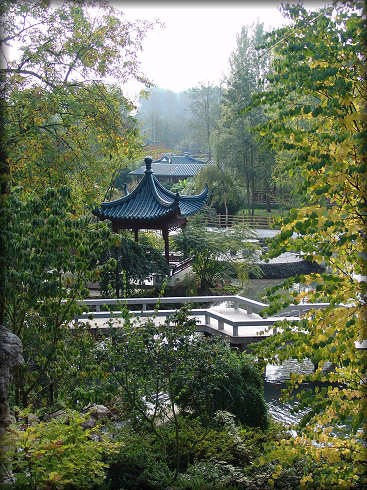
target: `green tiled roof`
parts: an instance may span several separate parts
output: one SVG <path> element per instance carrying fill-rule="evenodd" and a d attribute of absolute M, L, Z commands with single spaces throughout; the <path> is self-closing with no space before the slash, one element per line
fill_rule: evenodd
<path fill-rule="evenodd" d="M 193 163 L 182 163 L 178 164 L 160 163 L 156 163 L 152 162 L 152 168 L 156 176 L 167 177 L 169 176 L 174 177 L 191 177 L 196 175 L 202 169 L 205 164 Z M 129 175 L 143 175 L 145 171 L 145 167 L 143 166 L 133 171 L 129 172 Z"/>
<path fill-rule="evenodd" d="M 102 203 L 99 208 L 93 210 L 93 214 L 102 219 L 106 219 L 129 222 L 138 221 L 141 223 L 147 223 L 167 217 L 171 216 L 180 216 L 184 217 L 192 215 L 199 211 L 206 202 L 208 193 L 207 185 L 203 192 L 199 195 L 189 196 L 181 196 L 164 188 L 160 182 L 155 177 L 151 168 L 152 164 L 152 158 L 145 158 L 146 168 L 144 176 L 132 193 L 116 201 Z"/>

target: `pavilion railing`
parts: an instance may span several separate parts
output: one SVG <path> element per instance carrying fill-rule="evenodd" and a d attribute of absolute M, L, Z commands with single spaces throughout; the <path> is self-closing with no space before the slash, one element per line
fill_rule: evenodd
<path fill-rule="evenodd" d="M 173 276 L 178 273 L 181 272 L 186 269 L 190 266 L 194 258 L 195 257 L 190 257 L 180 262 L 171 268 L 170 272 L 170 276 Z"/>
<path fill-rule="evenodd" d="M 211 216 L 203 216 L 201 219 L 201 224 L 205 226 L 214 227 L 230 227 L 236 225 L 240 225 L 259 228 L 272 228 L 274 224 L 274 220 L 272 216 L 248 216 L 242 215 L 238 216 L 232 215 L 219 214 Z"/>

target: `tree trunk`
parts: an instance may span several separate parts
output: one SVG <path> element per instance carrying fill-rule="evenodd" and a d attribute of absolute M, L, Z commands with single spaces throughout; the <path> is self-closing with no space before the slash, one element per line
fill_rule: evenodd
<path fill-rule="evenodd" d="M 211 155 L 210 136 L 210 111 L 209 92 L 209 88 L 208 86 L 206 93 L 206 106 L 205 110 L 206 114 L 207 138 L 208 154 L 208 158 L 209 160 L 211 159 Z"/>
<path fill-rule="evenodd" d="M 250 158 L 251 164 L 251 215 L 254 216 L 254 209 L 255 189 L 255 180 L 254 161 L 253 148 L 251 148 L 250 150 L 251 160 Z"/>
<path fill-rule="evenodd" d="M 246 163 L 246 158 L 245 155 L 243 159 L 244 161 L 244 170 L 246 183 L 247 199 L 247 207 L 248 215 L 250 215 L 250 182 L 248 170 Z"/>
<path fill-rule="evenodd" d="M 0 147 L 0 325 L 4 324 L 5 308 L 5 289 L 6 255 L 6 248 L 5 250 L 6 241 L 7 215 L 5 206 L 8 193 L 8 185 L 10 171 L 7 159 L 7 154 L 4 143 L 4 128 L 6 120 L 5 113 L 6 106 L 5 105 L 5 98 L 3 92 L 4 81 L 1 76 L 0 83 L 2 89 L 0 95 L 0 138 L 1 142 Z"/>
<path fill-rule="evenodd" d="M 169 238 L 168 229 L 164 228 L 162 230 L 162 235 L 164 240 L 165 248 L 165 258 L 168 265 L 169 265 Z"/>
<path fill-rule="evenodd" d="M 118 267 L 117 265 L 115 272 L 115 290 L 116 296 L 117 298 L 121 297 L 119 295 L 120 290 L 119 283 L 119 272 Z"/>
<path fill-rule="evenodd" d="M 228 209 L 227 202 L 226 193 L 224 193 L 223 201 L 225 209 L 225 227 L 228 227 Z"/>
<path fill-rule="evenodd" d="M 266 208 L 268 213 L 271 213 L 271 206 L 269 193 L 266 193 Z"/>
<path fill-rule="evenodd" d="M 266 179 L 265 184 L 265 196 L 266 206 L 267 212 L 271 213 L 270 192 L 271 193 L 270 189 L 270 185 L 268 179 Z"/>

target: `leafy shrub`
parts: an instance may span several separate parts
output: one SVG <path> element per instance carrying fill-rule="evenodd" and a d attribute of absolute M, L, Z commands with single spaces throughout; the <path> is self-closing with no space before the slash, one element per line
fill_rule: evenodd
<path fill-rule="evenodd" d="M 324 271 L 324 267 L 321 266 L 315 262 L 305 260 L 297 262 L 266 264 L 260 264 L 259 266 L 262 272 L 264 279 L 278 279 L 286 278 L 301 274 L 320 273 Z M 250 272 L 249 277 L 253 279 L 257 277 L 255 273 Z"/>
<path fill-rule="evenodd" d="M 179 435 L 180 457 L 180 464 L 179 471 L 183 472 L 195 461 L 203 461 L 215 458 L 230 463 L 244 465 L 248 464 L 251 458 L 250 451 L 244 445 L 241 438 L 229 431 L 227 427 L 212 428 L 204 427 L 199 419 L 193 419 L 190 417 L 179 417 L 180 431 Z M 175 464 L 175 432 L 173 424 L 167 424 L 163 429 L 162 434 L 166 442 L 167 460 L 170 467 L 173 468 Z"/>
<path fill-rule="evenodd" d="M 93 440 L 98 427 L 87 430 L 83 429 L 82 423 L 86 420 L 86 416 L 82 416 L 74 411 L 67 411 L 65 415 L 46 423 L 42 422 L 26 427 L 22 430 L 14 428 L 13 432 L 15 436 L 17 449 L 13 457 L 13 469 L 16 481 L 11 488 L 30 489 L 87 489 L 103 482 L 107 466 L 104 460 L 105 456 L 117 451 L 121 444 L 103 440 Z"/>
<path fill-rule="evenodd" d="M 178 399 L 180 408 L 200 418 L 205 424 L 209 424 L 218 410 L 224 410 L 236 415 L 241 423 L 247 426 L 266 428 L 268 423 L 266 404 L 263 395 L 263 386 L 261 376 L 254 364 L 252 359 L 244 355 L 239 355 L 218 342 L 212 354 L 212 363 L 203 363 L 188 377 L 184 379 L 180 378 L 177 381 L 181 389 Z"/>
<path fill-rule="evenodd" d="M 139 433 L 131 431 L 127 425 L 121 432 L 119 437 L 123 442 L 120 447 L 120 451 L 110 456 L 108 460 L 109 464 L 106 480 L 103 488 L 107 490 L 123 489 L 128 490 L 137 490 L 164 489 L 174 480 L 174 473 L 169 467 L 166 461 L 165 453 L 159 441 L 154 433 Z"/>
<path fill-rule="evenodd" d="M 224 234 L 220 231 L 209 231 L 199 226 L 190 225 L 186 228 L 184 233 L 177 234 L 173 236 L 173 245 L 176 250 L 182 252 L 185 258 L 190 256 L 194 258 L 191 263 L 193 271 L 200 282 L 200 292 L 206 292 L 210 288 L 222 283 L 227 280 L 236 275 L 237 266 L 241 261 L 241 276 L 245 270 L 247 274 L 251 271 L 256 272 L 257 268 L 255 265 L 257 245 L 247 240 L 250 238 L 254 238 L 254 234 L 250 230 L 239 227 L 233 227 L 229 229 Z"/>
<path fill-rule="evenodd" d="M 292 490 L 300 487 L 300 481 L 305 472 L 305 463 L 302 459 L 282 466 L 276 461 L 262 465 L 254 465 L 248 468 L 244 472 L 248 480 L 251 485 L 250 488 L 274 488 L 282 490 Z"/>
<path fill-rule="evenodd" d="M 214 460 L 197 462 L 190 466 L 185 474 L 180 474 L 177 484 L 173 489 L 200 490 L 212 490 L 248 488 L 248 480 L 240 469 L 222 461 L 218 461 L 213 459 Z"/>

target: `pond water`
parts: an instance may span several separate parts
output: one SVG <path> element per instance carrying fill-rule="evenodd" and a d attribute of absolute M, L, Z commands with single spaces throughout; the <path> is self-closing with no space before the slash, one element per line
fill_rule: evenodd
<path fill-rule="evenodd" d="M 289 379 L 291 372 L 302 374 L 311 374 L 314 370 L 314 366 L 310 360 L 306 360 L 299 364 L 296 360 L 287 360 L 281 365 L 277 365 L 267 364 L 264 375 L 264 394 L 269 412 L 275 421 L 290 425 L 298 423 L 306 411 L 292 413 L 295 406 L 294 403 L 290 404 L 280 402 L 281 391 L 286 387 L 286 380 Z M 283 279 L 252 279 L 247 282 L 239 294 L 245 297 L 259 301 L 268 302 L 264 298 L 267 288 L 283 283 Z"/>
<path fill-rule="evenodd" d="M 314 370 L 314 366 L 310 360 L 306 359 L 302 362 L 299 362 L 295 360 L 288 360 L 279 365 L 267 364 L 264 375 L 264 396 L 268 407 L 269 413 L 275 421 L 283 423 L 287 425 L 292 425 L 298 423 L 302 417 L 308 411 L 301 411 L 296 413 L 292 413 L 296 403 L 284 403 L 280 401 L 281 392 L 286 386 L 286 380 L 289 379 L 291 372 L 302 374 L 311 374 Z"/>
<path fill-rule="evenodd" d="M 244 285 L 242 289 L 237 293 L 241 296 L 258 301 L 263 302 L 267 302 L 264 298 L 267 289 L 273 286 L 281 284 L 285 279 L 249 279 Z M 234 285 L 239 285 L 239 281 L 234 281 Z"/>

